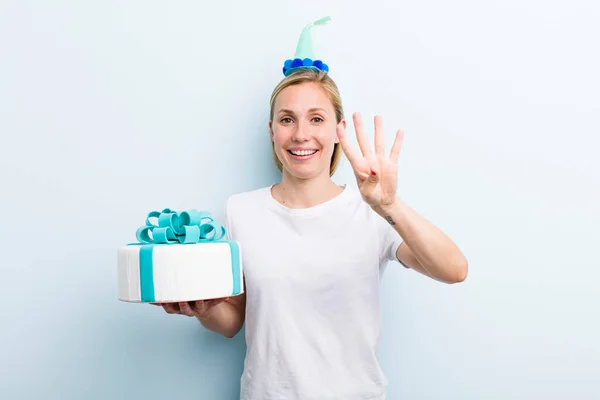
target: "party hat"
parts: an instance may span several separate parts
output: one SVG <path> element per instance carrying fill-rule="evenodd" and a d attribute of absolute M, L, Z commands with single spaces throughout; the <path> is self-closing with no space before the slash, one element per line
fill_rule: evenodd
<path fill-rule="evenodd" d="M 294 59 L 289 59 L 285 61 L 283 69 L 283 74 L 287 76 L 296 71 L 308 68 L 328 72 L 329 68 L 327 64 L 316 58 L 314 54 L 311 32 L 311 29 L 315 26 L 320 26 L 324 25 L 330 21 L 330 17 L 326 16 L 315 21 L 305 26 L 302 31 L 297 45 Z"/>

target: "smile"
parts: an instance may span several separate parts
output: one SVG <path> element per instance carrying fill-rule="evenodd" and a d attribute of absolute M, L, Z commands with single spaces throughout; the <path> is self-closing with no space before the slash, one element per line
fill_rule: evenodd
<path fill-rule="evenodd" d="M 298 156 L 307 156 L 315 154 L 318 151 L 316 150 L 287 150 L 292 154 Z"/>
<path fill-rule="evenodd" d="M 290 153 L 293 159 L 298 160 L 307 160 L 313 157 L 317 152 L 317 150 L 312 149 L 314 150 L 288 150 L 288 153 Z"/>

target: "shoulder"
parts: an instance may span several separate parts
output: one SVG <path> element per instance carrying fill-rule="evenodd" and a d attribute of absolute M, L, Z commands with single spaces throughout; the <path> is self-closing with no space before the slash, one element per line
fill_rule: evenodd
<path fill-rule="evenodd" d="M 227 230 L 227 237 L 231 240 L 235 240 L 238 238 L 240 229 L 252 222 L 252 220 L 264 206 L 267 201 L 271 186 L 257 189 L 236 193 L 229 196 L 225 203 L 225 218 Z"/>
<path fill-rule="evenodd" d="M 226 201 L 226 211 L 228 215 L 241 211 L 245 212 L 252 208 L 264 205 L 268 198 L 268 196 L 271 186 L 264 187 L 247 191 L 236 193 L 229 196 Z"/>

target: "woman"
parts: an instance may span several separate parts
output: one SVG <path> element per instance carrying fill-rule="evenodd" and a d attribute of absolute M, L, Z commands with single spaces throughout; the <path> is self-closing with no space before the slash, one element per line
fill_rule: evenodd
<path fill-rule="evenodd" d="M 380 369 L 375 355 L 380 333 L 380 271 L 388 261 L 396 261 L 429 277 L 445 283 L 461 282 L 467 277 L 467 261 L 455 244 L 442 232 L 406 205 L 397 195 L 397 162 L 403 138 L 402 131 L 398 131 L 388 157 L 385 153 L 382 118 L 376 116 L 374 150 L 369 147 L 360 114 L 353 116 L 360 152 L 353 148 L 345 134 L 346 123 L 338 89 L 326 71 L 303 69 L 286 76 L 275 89 L 271 97 L 270 128 L 274 159 L 282 174 L 281 182 L 268 187 L 231 196 L 227 203 L 227 221 L 229 238 L 241 242 L 244 260 L 245 294 L 231 298 L 163 306 L 166 311 L 198 318 L 205 328 L 232 338 L 246 324 L 247 352 L 241 384 L 241 399 L 282 399 L 384 399 L 387 380 Z M 331 178 L 344 151 L 355 173 L 358 189 L 336 185 Z"/>

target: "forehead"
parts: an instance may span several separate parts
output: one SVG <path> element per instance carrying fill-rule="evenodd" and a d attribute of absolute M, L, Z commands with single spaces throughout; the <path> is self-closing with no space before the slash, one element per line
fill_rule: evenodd
<path fill-rule="evenodd" d="M 312 108 L 322 108 L 329 112 L 333 112 L 333 107 L 326 91 L 317 83 L 309 82 L 290 86 L 282 90 L 277 97 L 275 104 L 276 110 L 283 109 L 287 109 L 295 111 L 299 111 L 308 110 Z"/>

